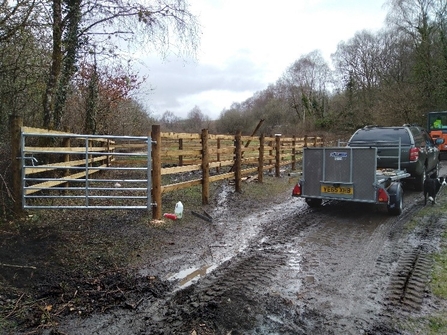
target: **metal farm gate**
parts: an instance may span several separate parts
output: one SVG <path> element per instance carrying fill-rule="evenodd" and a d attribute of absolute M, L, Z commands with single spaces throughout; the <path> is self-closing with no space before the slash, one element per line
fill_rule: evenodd
<path fill-rule="evenodd" d="M 79 135 L 61 132 L 44 133 L 30 127 L 21 132 L 22 203 L 24 209 L 145 209 L 150 210 L 152 205 L 151 198 L 151 153 L 152 143 L 150 137 L 97 135 Z"/>

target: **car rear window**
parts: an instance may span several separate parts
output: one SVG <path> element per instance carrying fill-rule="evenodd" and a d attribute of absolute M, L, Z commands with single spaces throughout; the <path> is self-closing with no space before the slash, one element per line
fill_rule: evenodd
<path fill-rule="evenodd" d="M 351 144 L 369 142 L 395 142 L 401 139 L 401 144 L 406 145 L 411 145 L 411 139 L 408 132 L 405 128 L 371 128 L 369 129 L 361 129 L 356 132 L 351 138 L 349 142 Z"/>

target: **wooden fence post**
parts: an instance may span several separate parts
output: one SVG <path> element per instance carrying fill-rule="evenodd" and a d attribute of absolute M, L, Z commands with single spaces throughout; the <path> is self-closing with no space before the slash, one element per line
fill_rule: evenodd
<path fill-rule="evenodd" d="M 210 181 L 209 180 L 210 176 L 209 165 L 209 161 L 208 138 L 208 129 L 202 129 L 201 137 L 202 147 L 202 205 L 207 205 L 209 202 L 209 185 Z"/>
<path fill-rule="evenodd" d="M 291 169 L 292 171 L 296 170 L 296 137 L 297 136 L 293 135 L 292 146 L 292 160 Z"/>
<path fill-rule="evenodd" d="M 162 209 L 161 182 L 161 136 L 160 125 L 152 125 L 151 140 L 153 141 L 152 146 L 151 159 L 152 157 L 152 202 L 156 204 L 152 206 L 152 218 L 155 219 L 160 220 L 162 216 Z"/>
<path fill-rule="evenodd" d="M 12 183 L 12 193 L 14 204 L 14 212 L 18 215 L 23 212 L 22 191 L 22 186 L 21 188 L 22 180 L 22 163 L 20 159 L 21 155 L 21 128 L 23 125 L 23 119 L 16 115 L 11 115 L 9 119 L 10 124 L 11 146 L 11 161 Z"/>
<path fill-rule="evenodd" d="M 259 139 L 259 149 L 258 168 L 258 182 L 262 183 L 263 181 L 263 175 L 264 157 L 264 153 L 265 137 L 262 133 Z"/>
<path fill-rule="evenodd" d="M 238 131 L 235 137 L 235 161 L 233 167 L 234 165 L 235 185 L 235 191 L 240 193 L 241 191 L 241 168 L 242 152 L 242 148 L 241 131 Z"/>
<path fill-rule="evenodd" d="M 111 166 L 111 162 L 112 156 L 108 154 L 111 152 L 110 145 L 110 139 L 107 139 L 106 145 L 107 147 L 107 154 L 108 152 L 106 162 L 107 167 L 110 167 Z"/>
<path fill-rule="evenodd" d="M 68 137 L 64 137 L 62 146 L 69 149 L 71 146 L 71 139 Z M 65 153 L 63 157 L 64 157 L 64 162 L 67 163 L 70 161 L 70 154 L 66 153 Z M 69 169 L 65 169 L 64 174 L 65 177 L 68 177 L 70 173 L 70 171 Z M 64 127 L 64 131 L 67 132 L 69 132 L 69 128 L 68 127 Z M 69 186 L 69 182 L 67 182 L 63 185 L 68 188 Z"/>
<path fill-rule="evenodd" d="M 308 142 L 307 144 L 308 140 L 308 136 L 306 134 L 304 137 L 304 147 L 307 148 L 308 146 Z"/>
<path fill-rule="evenodd" d="M 220 154 L 219 149 L 221 149 L 221 140 L 219 137 L 217 140 L 217 154 L 216 159 L 219 163 L 220 161 Z M 220 167 L 218 166 L 216 166 L 216 173 L 219 173 L 220 171 Z"/>
<path fill-rule="evenodd" d="M 178 148 L 181 152 L 183 149 L 183 139 L 180 138 L 178 141 Z M 183 166 L 183 155 L 179 155 L 179 166 Z"/>
<path fill-rule="evenodd" d="M 279 135 L 275 135 L 275 177 L 280 177 L 280 171 L 281 153 L 281 136 Z"/>

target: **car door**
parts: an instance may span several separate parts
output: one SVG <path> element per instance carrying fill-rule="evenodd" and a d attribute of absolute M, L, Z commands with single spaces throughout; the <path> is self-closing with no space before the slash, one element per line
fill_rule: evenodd
<path fill-rule="evenodd" d="M 426 145 L 427 159 L 427 171 L 431 171 L 436 168 L 438 163 L 439 151 L 435 144 L 433 140 L 430 136 L 426 131 L 422 131 Z"/>

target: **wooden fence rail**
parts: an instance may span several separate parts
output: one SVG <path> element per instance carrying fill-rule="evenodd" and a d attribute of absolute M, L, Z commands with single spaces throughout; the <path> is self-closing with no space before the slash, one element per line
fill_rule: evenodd
<path fill-rule="evenodd" d="M 209 204 L 209 187 L 210 183 L 226 179 L 234 180 L 235 190 L 240 193 L 242 177 L 251 174 L 256 174 L 259 182 L 263 181 L 264 171 L 269 171 L 279 178 L 281 166 L 290 165 L 294 171 L 302 153 L 302 148 L 310 146 L 324 146 L 323 137 L 315 136 L 294 137 L 270 136 L 242 136 L 239 131 L 235 136 L 210 134 L 206 128 L 200 134 L 184 133 L 160 132 L 160 125 L 153 125 L 150 136 L 152 143 L 151 157 L 152 163 L 151 179 L 152 183 L 151 197 L 153 202 L 152 211 L 152 217 L 159 220 L 162 216 L 162 194 L 198 185 L 202 186 L 202 204 Z M 10 122 L 12 139 L 13 186 L 14 197 L 16 201 L 16 212 L 22 209 L 21 181 L 22 172 L 19 158 L 22 150 L 20 144 L 21 132 L 50 132 L 41 129 L 22 127 L 21 120 L 14 119 Z M 67 162 L 74 166 L 85 165 L 85 159 L 69 161 L 69 153 L 85 152 L 85 148 L 77 147 L 73 141 L 67 140 L 62 145 L 58 144 L 42 146 L 30 146 L 23 148 L 23 152 L 39 152 L 44 153 L 56 150 L 67 152 L 60 162 L 53 162 L 45 165 L 45 173 L 49 173 L 61 166 L 66 166 Z M 113 159 L 106 154 L 112 150 L 132 152 L 137 152 L 147 147 L 147 143 L 114 143 L 108 140 L 98 139 L 95 151 L 104 150 L 104 156 L 95 156 L 91 162 L 95 166 L 107 166 L 111 164 Z M 188 180 L 181 181 L 176 183 L 163 183 L 163 176 L 174 175 L 188 175 Z M 24 172 L 25 176 L 40 172 L 39 168 L 27 167 Z M 125 164 L 144 164 L 144 162 L 127 160 Z M 42 185 L 42 189 L 50 187 L 52 185 Z M 112 163 L 119 164 L 118 160 Z M 74 174 L 69 177 L 74 179 Z"/>

